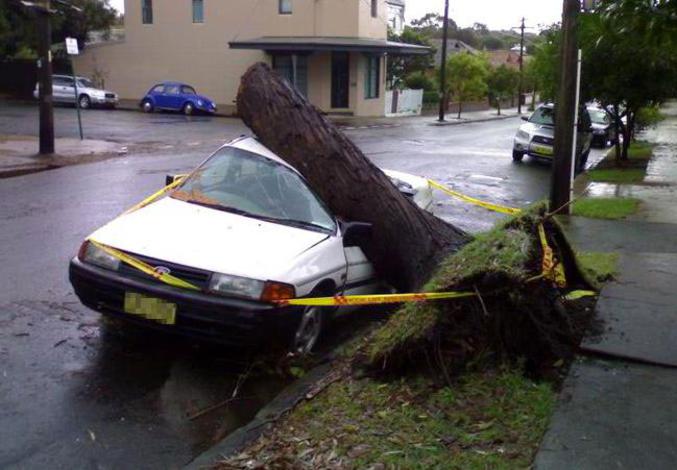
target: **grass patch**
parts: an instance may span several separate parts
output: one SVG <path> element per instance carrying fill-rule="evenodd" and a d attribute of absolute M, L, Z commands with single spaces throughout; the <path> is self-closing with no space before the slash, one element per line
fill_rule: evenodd
<path fill-rule="evenodd" d="M 603 283 L 612 280 L 617 273 L 617 266 L 619 257 L 618 253 L 589 252 L 576 252 L 576 258 L 578 265 L 587 281 L 592 284 L 595 288 L 599 289 Z"/>
<path fill-rule="evenodd" d="M 436 468 L 461 469 L 500 469 L 529 468 L 553 409 L 556 397 L 551 385 L 526 379 L 520 368 L 502 368 L 466 374 L 451 386 L 440 386 L 424 377 L 404 378 L 391 382 L 345 378 L 331 385 L 312 400 L 301 404 L 269 433 L 263 436 L 242 454 L 222 463 L 220 468 L 244 468 L 247 460 L 254 458 L 268 468 L 366 468 L 378 464 L 391 468 L 423 469 Z"/>
<path fill-rule="evenodd" d="M 610 183 L 625 184 L 641 183 L 644 179 L 646 172 L 645 168 L 604 168 L 600 169 L 593 169 L 588 172 L 589 181 Z"/>
<path fill-rule="evenodd" d="M 645 141 L 635 141 L 630 144 L 628 151 L 628 159 L 640 160 L 644 159 L 646 160 L 650 159 L 653 153 L 653 144 Z"/>
<path fill-rule="evenodd" d="M 590 218 L 607 219 L 620 219 L 636 213 L 639 208 L 640 200 L 633 198 L 584 198 L 577 201 L 573 204 L 573 215 L 581 216 Z"/>

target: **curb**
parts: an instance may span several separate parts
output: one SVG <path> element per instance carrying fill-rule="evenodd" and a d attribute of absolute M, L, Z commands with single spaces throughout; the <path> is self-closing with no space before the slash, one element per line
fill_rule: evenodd
<path fill-rule="evenodd" d="M 490 122 L 491 121 L 504 120 L 517 117 L 521 115 L 504 115 L 498 116 L 478 119 L 472 119 L 456 121 L 445 121 L 443 122 L 435 121 L 427 123 L 427 125 L 439 127 L 459 125 L 474 123 Z"/>
<path fill-rule="evenodd" d="M 310 392 L 315 384 L 331 374 L 333 362 L 329 361 L 314 368 L 302 378 L 294 382 L 284 389 L 270 402 L 258 412 L 252 421 L 234 431 L 222 440 L 184 466 L 184 470 L 195 470 L 211 468 L 218 459 L 236 453 L 255 440 L 273 423 L 279 419 L 282 415 L 292 409 L 305 398 L 306 394 Z"/>

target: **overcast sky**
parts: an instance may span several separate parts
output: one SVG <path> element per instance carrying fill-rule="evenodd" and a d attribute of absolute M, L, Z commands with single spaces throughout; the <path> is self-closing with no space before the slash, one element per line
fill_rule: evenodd
<path fill-rule="evenodd" d="M 562 0 L 450 0 L 450 17 L 462 27 L 472 26 L 475 22 L 484 23 L 492 29 L 506 29 L 519 25 L 520 17 L 525 16 L 528 26 L 548 25 L 561 20 Z M 443 13 L 444 0 L 406 0 L 406 16 L 407 22 L 421 17 L 429 12 Z M 124 0 L 110 0 L 110 4 L 122 12 L 124 6 Z"/>

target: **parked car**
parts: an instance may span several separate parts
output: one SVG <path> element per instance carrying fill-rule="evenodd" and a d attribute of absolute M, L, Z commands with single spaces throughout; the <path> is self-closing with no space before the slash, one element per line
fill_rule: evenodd
<path fill-rule="evenodd" d="M 592 144 L 604 148 L 611 144 L 615 143 L 616 139 L 616 131 L 610 115 L 605 109 L 598 107 L 587 107 L 592 123 Z"/>
<path fill-rule="evenodd" d="M 85 109 L 98 105 L 113 108 L 117 106 L 119 99 L 117 94 L 111 91 L 105 90 L 98 87 L 88 78 L 77 76 L 75 86 L 73 76 L 61 75 L 53 75 L 52 79 L 53 85 L 53 101 L 59 103 L 75 103 L 75 98 L 76 94 L 75 89 L 77 85 L 77 95 L 80 108 Z M 37 82 L 32 96 L 38 99 L 40 86 Z"/>
<path fill-rule="evenodd" d="M 539 105 L 530 117 L 522 117 L 526 122 L 521 125 L 514 138 L 512 158 L 516 162 L 520 162 L 525 155 L 544 160 L 552 160 L 554 153 L 554 131 L 555 109 L 553 103 Z M 579 113 L 577 140 L 576 168 L 580 170 L 584 168 L 590 152 L 592 136 L 592 126 L 589 114 L 585 107 L 581 107 Z"/>
<path fill-rule="evenodd" d="M 198 111 L 204 112 L 212 114 L 216 112 L 217 108 L 214 102 L 206 96 L 198 94 L 193 87 L 184 83 L 174 82 L 163 82 L 153 86 L 140 101 L 140 106 L 144 112 L 152 112 L 156 110 L 180 111 L 188 116 Z"/>
<path fill-rule="evenodd" d="M 83 304 L 104 314 L 158 329 L 236 344 L 259 344 L 263 338 L 282 340 L 295 351 L 305 353 L 311 351 L 324 331 L 333 312 L 325 308 L 280 306 L 275 301 L 298 297 L 367 294 L 388 291 L 360 247 L 370 232 L 370 224 L 339 220 L 315 194 L 298 171 L 251 137 L 242 137 L 224 145 L 182 180 L 167 196 L 140 209 L 123 215 L 97 230 L 85 240 L 69 268 L 70 281 Z M 410 198 L 428 208 L 432 207 L 432 194 L 426 179 L 396 172 L 394 181 Z M 101 246 L 113 248 L 144 262 L 156 272 L 167 273 L 195 286 L 197 290 L 172 287 L 113 256 Z"/>

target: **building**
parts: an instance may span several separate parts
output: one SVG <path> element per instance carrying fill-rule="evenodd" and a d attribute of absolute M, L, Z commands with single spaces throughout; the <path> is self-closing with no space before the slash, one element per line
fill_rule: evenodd
<path fill-rule="evenodd" d="M 486 53 L 489 61 L 492 67 L 498 67 L 502 65 L 505 65 L 510 68 L 517 70 L 519 69 L 520 56 L 519 51 L 519 45 L 517 51 L 509 50 L 505 50 L 487 51 Z M 524 58 L 525 64 L 529 59 L 529 57 L 525 55 Z"/>
<path fill-rule="evenodd" d="M 386 0 L 388 11 L 388 26 L 392 32 L 398 35 L 402 34 L 404 29 L 405 21 L 405 0 Z"/>
<path fill-rule="evenodd" d="M 103 79 L 107 88 L 115 90 L 124 99 L 139 100 L 152 85 L 163 80 L 185 81 L 217 102 L 221 111 L 235 111 L 235 101 L 241 76 L 253 64 L 260 61 L 268 63 L 295 84 L 310 101 L 325 112 L 351 114 L 361 116 L 381 116 L 385 114 L 385 85 L 386 55 L 391 54 L 425 54 L 430 52 L 424 47 L 387 41 L 388 9 L 387 0 L 227 0 L 125 0 L 125 40 L 89 46 L 75 61 L 76 73 Z"/>
<path fill-rule="evenodd" d="M 464 53 L 475 55 L 479 53 L 479 51 L 471 46 L 460 40 L 456 39 L 447 39 L 447 60 L 455 54 Z M 432 44 L 435 48 L 435 66 L 439 67 L 442 61 L 442 51 L 443 39 L 433 39 Z"/>

